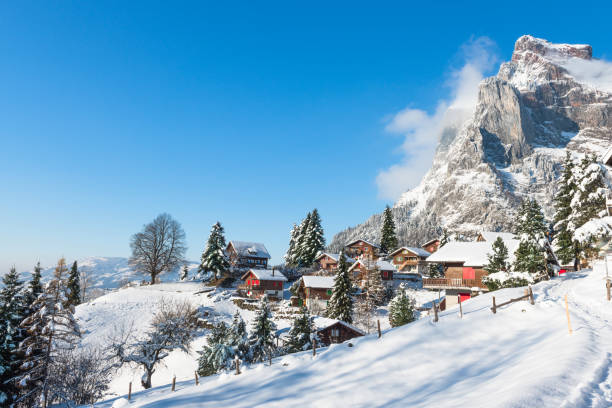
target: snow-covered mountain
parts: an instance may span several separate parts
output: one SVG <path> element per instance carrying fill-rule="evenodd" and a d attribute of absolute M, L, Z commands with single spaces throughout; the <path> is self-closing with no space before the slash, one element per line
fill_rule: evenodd
<path fill-rule="evenodd" d="M 77 263 L 79 271 L 87 275 L 90 289 L 115 289 L 119 287 L 124 283 L 134 281 L 148 280 L 149 277 L 135 271 L 128 265 L 128 259 L 121 257 L 85 257 L 87 258 L 77 259 Z M 179 280 L 179 269 L 172 272 L 160 275 L 161 282 L 174 282 Z M 44 281 L 52 277 L 56 266 L 46 267 L 40 272 Z M 188 262 L 188 266 L 190 270 L 190 277 L 194 274 L 198 264 L 193 262 Z M 31 276 L 30 273 L 24 273 L 22 278 L 29 280 Z M 69 261 L 68 267 L 70 267 L 73 261 Z"/>
<path fill-rule="evenodd" d="M 529 195 L 539 200 L 547 216 L 552 216 L 552 199 L 556 188 L 555 184 L 566 149 L 576 153 L 603 153 L 612 143 L 612 64 L 592 58 L 592 48 L 588 45 L 555 44 L 530 36 L 523 36 L 517 40 L 511 61 L 502 64 L 497 75 L 483 80 L 479 86 L 478 102 L 471 117 L 461 125 L 445 129 L 439 142 L 431 168 L 417 187 L 404 193 L 395 204 L 393 210 L 401 243 L 416 245 L 438 235 L 442 226 L 456 232 L 470 233 L 484 229 L 505 230 L 511 227 L 513 216 L 522 197 Z M 383 214 L 376 214 L 362 224 L 337 233 L 330 246 L 336 249 L 348 241 L 359 238 L 378 241 Z"/>

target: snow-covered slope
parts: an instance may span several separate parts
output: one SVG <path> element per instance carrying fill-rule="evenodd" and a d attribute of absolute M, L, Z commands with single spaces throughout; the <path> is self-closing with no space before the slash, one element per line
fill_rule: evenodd
<path fill-rule="evenodd" d="M 417 187 L 403 194 L 393 208 L 401 244 L 416 245 L 439 235 L 441 226 L 463 234 L 483 230 L 508 230 L 520 200 L 527 195 L 539 200 L 547 216 L 551 217 L 553 209 L 551 202 L 556 188 L 555 184 L 566 149 L 574 153 L 604 153 L 612 143 L 612 64 L 593 59 L 591 46 L 585 45 L 554 44 L 531 36 L 523 36 L 517 40 L 511 61 L 502 64 L 497 75 L 483 80 L 479 87 L 478 101 L 470 118 L 460 126 L 446 129 L 439 143 L 431 168 Z M 334 237 L 329 250 L 336 250 L 347 242 L 358 238 L 378 241 L 383 217 L 377 213 L 364 223 L 341 232 Z"/>
<path fill-rule="evenodd" d="M 443 312 L 437 324 L 426 318 L 402 327 L 385 331 L 381 340 L 374 335 L 353 340 L 351 348 L 345 343 L 322 350 L 313 358 L 309 352 L 277 358 L 271 367 L 262 365 L 249 369 L 239 376 L 228 374 L 206 378 L 196 387 L 192 380 L 179 382 L 174 393 L 166 385 L 134 394 L 130 407 L 298 407 L 376 406 L 407 407 L 610 407 L 612 403 L 612 304 L 605 300 L 604 273 L 583 271 L 534 286 L 535 306 L 523 301 L 498 309 L 497 315 L 491 312 L 491 296 L 495 296 L 498 303 L 523 294 L 523 289 L 505 289 L 471 299 L 463 304 L 464 317 L 460 319 L 456 309 Z M 567 293 L 573 334 L 569 335 L 564 300 Z M 126 401 L 116 399 L 101 403 L 100 407 L 122 406 Z"/>
<path fill-rule="evenodd" d="M 90 281 L 89 289 L 116 289 L 126 282 L 146 280 L 150 278 L 135 271 L 128 264 L 128 259 L 121 257 L 87 257 L 77 260 L 78 268 L 80 272 L 85 273 Z M 161 282 L 169 282 L 178 281 L 179 273 L 180 268 L 172 272 L 160 275 Z M 48 279 L 53 275 L 55 267 L 51 266 L 43 269 L 41 273 L 44 281 Z M 198 264 L 193 262 L 188 262 L 188 267 L 190 270 L 190 275 L 194 274 Z M 23 274 L 24 279 L 29 280 L 31 276 L 29 272 Z M 71 266 L 72 262 L 71 260 L 68 266 Z"/>

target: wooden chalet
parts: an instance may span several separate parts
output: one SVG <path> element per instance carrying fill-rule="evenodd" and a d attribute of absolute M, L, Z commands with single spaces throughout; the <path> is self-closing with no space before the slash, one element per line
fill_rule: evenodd
<path fill-rule="evenodd" d="M 438 239 L 433 239 L 420 246 L 429 253 L 433 253 L 437 251 L 440 245 L 440 240 Z"/>
<path fill-rule="evenodd" d="M 381 279 L 386 286 L 392 285 L 394 276 L 395 268 L 390 262 L 382 260 L 359 259 L 348 269 L 354 282 L 359 286 L 363 286 L 366 272 L 376 269 L 380 272 Z"/>
<path fill-rule="evenodd" d="M 397 249 L 389 254 L 390 261 L 395 267 L 398 272 L 423 274 L 427 269 L 426 259 L 431 255 L 431 253 L 421 248 L 407 247 L 402 247 Z"/>
<path fill-rule="evenodd" d="M 244 283 L 238 287 L 238 291 L 251 298 L 259 298 L 267 294 L 270 298 L 283 299 L 284 283 L 288 280 L 281 272 L 268 269 L 260 269 L 254 268 L 248 270 L 241 278 Z"/>
<path fill-rule="evenodd" d="M 367 241 L 359 239 L 350 243 L 345 246 L 345 254 L 350 257 L 355 259 L 360 258 L 374 259 L 378 259 L 380 252 L 380 247 L 377 245 Z"/>
<path fill-rule="evenodd" d="M 320 317 L 315 317 L 313 320 L 313 324 L 318 338 L 321 345 L 328 346 L 331 344 L 338 344 L 354 338 L 364 336 L 365 332 L 354 326 L 343 321 L 339 320 Z"/>
<path fill-rule="evenodd" d="M 447 307 L 456 304 L 458 295 L 461 301 L 468 299 L 479 292 L 488 290 L 487 286 L 482 282 L 482 277 L 488 273 L 483 268 L 488 262 L 488 256 L 492 251 L 492 241 L 477 241 L 475 242 L 449 242 L 427 258 L 427 263 L 442 264 L 444 271 L 444 278 L 423 278 L 423 287 L 427 289 L 446 290 Z M 514 254 L 519 244 L 519 240 L 513 239 L 503 240 L 509 252 L 509 263 L 513 262 Z"/>
<path fill-rule="evenodd" d="M 331 273 L 337 270 L 340 257 L 340 254 L 322 253 L 315 260 L 321 270 L 324 270 Z M 349 265 L 355 262 L 353 259 L 347 256 L 344 257 Z"/>
<path fill-rule="evenodd" d="M 268 262 L 271 257 L 265 246 L 261 243 L 240 241 L 230 241 L 228 244 L 225 252 L 228 257 L 231 266 L 237 268 L 257 268 L 266 269 L 268 265 Z"/>
<path fill-rule="evenodd" d="M 331 297 L 334 284 L 334 277 L 324 276 L 303 276 L 299 281 L 297 306 L 302 306 L 304 305 L 310 309 L 326 309 L 328 301 Z"/>

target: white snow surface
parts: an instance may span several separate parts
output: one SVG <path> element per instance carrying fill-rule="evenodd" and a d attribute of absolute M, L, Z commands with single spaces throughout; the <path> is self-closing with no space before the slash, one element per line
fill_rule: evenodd
<path fill-rule="evenodd" d="M 611 407 L 612 401 L 612 304 L 606 301 L 603 274 L 599 271 L 584 270 L 534 285 L 535 306 L 523 301 L 499 308 L 496 315 L 490 311 L 493 294 L 498 303 L 523 295 L 523 288 L 504 289 L 463 301 L 463 319 L 459 318 L 457 308 L 441 312 L 438 324 L 427 317 L 399 328 L 384 330 L 381 340 L 375 334 L 351 340 L 353 347 L 342 344 L 319 350 L 315 358 L 309 351 L 275 359 L 272 366 L 259 365 L 245 370 L 238 376 L 229 373 L 201 379 L 200 385 L 195 386 L 193 379 L 179 378 L 176 392 L 171 392 L 170 385 L 158 386 L 145 392 L 133 392 L 130 407 L 175 407 L 192 408 L 206 406 L 219 408 L 260 407 L 460 407 Z M 564 301 L 566 294 L 573 333 L 569 334 Z M 113 399 L 96 405 L 111 408 Z M 127 381 L 121 385 L 127 391 Z"/>
<path fill-rule="evenodd" d="M 335 277 L 321 276 L 304 276 L 300 279 L 302 279 L 305 287 L 314 288 L 333 288 L 335 279 Z"/>
<path fill-rule="evenodd" d="M 427 258 L 427 262 L 463 262 L 463 266 L 483 266 L 488 264 L 488 255 L 492 253 L 492 245 L 494 241 L 472 242 L 466 242 L 455 241 L 447 243 Z M 508 263 L 514 263 L 514 254 L 520 243 L 519 239 L 505 239 L 504 242 L 508 250 Z"/>

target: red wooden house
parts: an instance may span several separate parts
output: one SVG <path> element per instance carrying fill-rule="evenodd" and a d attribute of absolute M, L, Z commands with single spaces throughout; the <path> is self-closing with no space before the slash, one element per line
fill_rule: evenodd
<path fill-rule="evenodd" d="M 237 288 L 247 296 L 253 298 L 259 298 L 267 294 L 270 298 L 283 299 L 284 283 L 288 280 L 281 272 L 267 269 L 249 269 L 241 278 L 245 283 Z"/>
<path fill-rule="evenodd" d="M 381 260 L 359 259 L 349 268 L 349 271 L 353 280 L 358 286 L 362 286 L 366 272 L 377 269 L 379 272 L 384 285 L 392 285 L 395 268 L 390 262 Z"/>
<path fill-rule="evenodd" d="M 364 258 L 373 259 L 377 259 L 379 256 L 380 250 L 379 246 L 370 242 L 360 239 L 350 243 L 345 246 L 345 254 L 348 256 L 356 259 L 360 257 Z"/>
<path fill-rule="evenodd" d="M 429 253 L 433 253 L 437 251 L 440 245 L 440 240 L 438 239 L 433 239 L 420 246 Z"/>
<path fill-rule="evenodd" d="M 340 258 L 340 254 L 325 253 L 321 253 L 316 259 L 315 257 L 315 261 L 319 266 L 319 268 L 326 271 L 331 273 L 336 271 L 338 267 L 338 263 Z M 345 259 L 349 265 L 355 262 L 354 260 L 345 255 Z"/>

